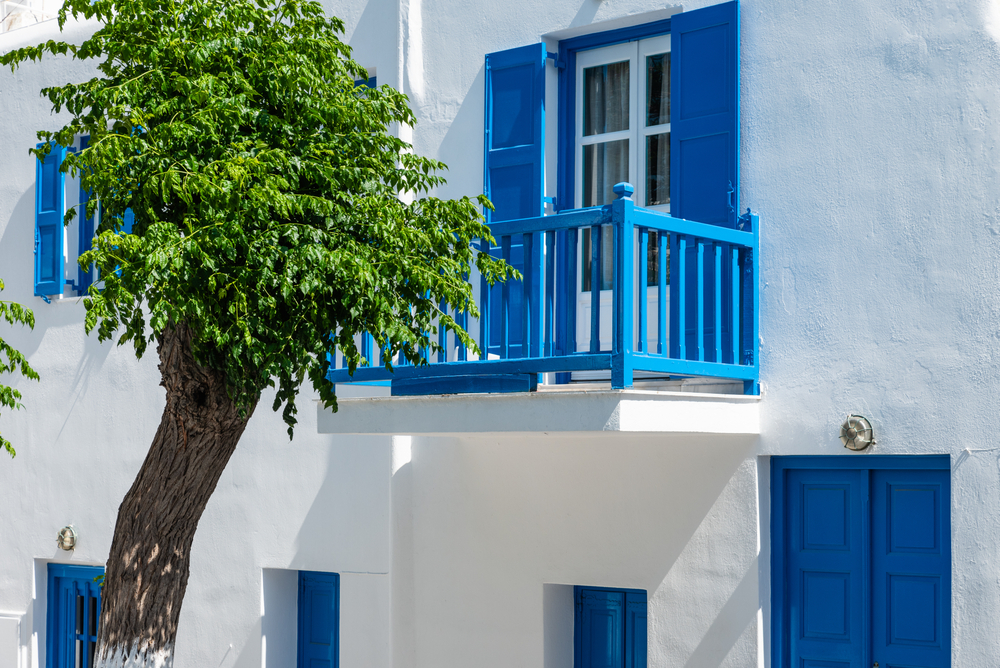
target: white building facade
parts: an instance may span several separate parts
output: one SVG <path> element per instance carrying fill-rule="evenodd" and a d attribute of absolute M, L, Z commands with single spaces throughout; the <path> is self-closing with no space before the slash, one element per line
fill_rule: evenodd
<path fill-rule="evenodd" d="M 451 350 L 438 376 L 414 372 L 395 386 L 338 384 L 341 412 L 305 411 L 290 443 L 279 415 L 258 410 L 199 524 L 177 642 L 175 666 L 299 667 L 317 611 L 302 607 L 312 578 L 333 595 L 321 627 L 335 665 L 351 668 L 673 666 L 828 668 L 994 666 L 1000 653 L 1000 446 L 998 333 L 1000 257 L 1000 2 L 774 2 L 667 4 L 644 0 L 553 0 L 549 3 L 349 0 L 325 6 L 347 23 L 346 39 L 371 77 L 406 92 L 419 122 L 401 131 L 418 152 L 449 164 L 443 197 L 489 193 L 498 203 L 497 229 L 514 230 L 512 220 L 566 220 L 592 206 L 573 246 L 564 232 L 536 234 L 533 248 L 513 234 L 511 261 L 539 258 L 533 283 L 513 298 L 494 290 L 485 361 Z M 91 77 L 91 68 L 49 58 L 0 77 L 0 261 L 4 296 L 34 308 L 36 329 L 2 331 L 43 377 L 37 384 L 16 379 L 28 409 L 1 417 L 19 455 L 0 469 L 0 667 L 63 668 L 88 641 L 87 617 L 56 592 L 107 560 L 117 508 L 141 463 L 164 406 L 155 361 L 85 336 L 75 260 L 81 222 L 65 229 L 58 293 L 37 294 L 35 237 L 43 193 L 34 156 L 35 131 L 61 125 L 38 89 Z M 26 12 L 4 16 L 0 52 L 57 37 L 55 21 L 32 22 Z M 877 442 L 857 453 L 838 438 L 849 413 L 867 417 Z M 504 79 L 515 49 L 531 56 L 527 99 Z M 722 125 L 685 127 L 688 100 L 710 100 L 719 89 L 723 107 L 700 109 Z M 630 255 L 614 244 L 614 228 L 652 242 Z M 75 550 L 60 550 L 55 537 L 68 524 L 79 534 Z M 94 26 L 70 23 L 65 38 L 82 39 Z M 78 185 L 66 178 L 62 206 L 74 204 Z M 472 365 L 491 362 L 497 371 L 478 378 Z M 629 207 L 655 212 L 620 223 Z M 526 169 L 523 180 L 503 175 L 504 168 Z M 625 180 L 635 192 L 610 189 Z"/>

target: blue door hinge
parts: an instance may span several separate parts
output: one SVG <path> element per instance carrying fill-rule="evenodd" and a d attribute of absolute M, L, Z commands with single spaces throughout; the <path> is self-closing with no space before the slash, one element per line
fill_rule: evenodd
<path fill-rule="evenodd" d="M 543 197 L 543 202 L 552 204 L 553 208 L 556 208 L 557 204 L 557 197 Z"/>
<path fill-rule="evenodd" d="M 745 214 L 739 215 L 737 225 L 738 229 L 748 231 L 753 231 L 750 229 L 751 223 L 751 209 L 748 207 Z"/>
<path fill-rule="evenodd" d="M 554 65 L 559 69 L 565 69 L 566 65 L 564 61 L 559 60 L 558 54 L 551 52 L 546 52 L 546 58 L 552 60 Z"/>

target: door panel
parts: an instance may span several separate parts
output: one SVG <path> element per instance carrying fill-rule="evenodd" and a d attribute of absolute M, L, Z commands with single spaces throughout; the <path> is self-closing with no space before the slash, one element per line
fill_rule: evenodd
<path fill-rule="evenodd" d="M 863 555 L 862 505 L 865 495 L 866 474 L 856 470 L 793 470 L 788 473 L 786 576 L 790 649 L 793 666 L 861 668 L 863 657 L 862 615 Z"/>
<path fill-rule="evenodd" d="M 923 668 L 943 668 L 950 665 L 950 515 L 949 511 L 950 481 L 949 471 L 873 471 L 872 477 L 873 521 L 872 527 L 873 659 L 881 665 L 902 665 Z"/>

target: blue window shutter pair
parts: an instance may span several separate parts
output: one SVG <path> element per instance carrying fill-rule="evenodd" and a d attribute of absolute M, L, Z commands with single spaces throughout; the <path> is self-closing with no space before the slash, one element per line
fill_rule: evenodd
<path fill-rule="evenodd" d="M 87 215 L 86 206 L 90 198 L 90 191 L 84 190 L 81 184 L 79 195 L 79 201 L 78 218 L 80 222 L 79 229 L 79 247 L 80 254 L 91 249 L 94 235 L 94 215 Z M 92 268 L 85 271 L 83 268 L 78 268 L 78 288 L 81 293 L 85 293 L 93 281 L 93 272 Z M 89 136 L 83 136 L 80 141 L 81 152 L 89 146 Z"/>
<path fill-rule="evenodd" d="M 339 664 L 339 575 L 334 573 L 300 571 L 299 576 L 298 603 L 298 668 L 336 668 Z"/>
<path fill-rule="evenodd" d="M 55 145 L 43 161 L 36 160 L 34 291 L 35 296 L 42 296 L 62 294 L 64 282 L 64 266 L 63 219 L 65 212 L 65 174 L 59 171 L 68 149 Z M 38 144 L 37 148 L 42 149 L 46 144 Z"/>
<path fill-rule="evenodd" d="M 48 575 L 46 654 L 46 668 L 91 668 L 96 663 L 97 632 L 101 609 L 101 587 L 94 579 L 104 573 L 104 568 L 61 564 L 48 564 Z"/>
<path fill-rule="evenodd" d="M 488 223 L 544 215 L 545 44 L 539 43 L 486 55 L 485 134 L 484 192 L 496 209 L 486 213 Z M 527 356 L 527 351 L 522 352 L 523 327 L 521 322 L 522 312 L 523 286 L 521 282 L 511 282 L 509 309 L 510 325 L 509 356 L 514 357 Z M 490 328 L 486 349 L 490 352 L 499 353 L 501 344 L 501 285 L 492 287 L 489 318 Z M 520 271 L 524 270 L 524 246 L 519 235 L 511 240 L 510 263 Z M 534 244 L 532 252 L 537 267 L 541 251 L 541 244 Z M 495 247 L 490 252 L 496 257 L 501 257 L 501 248 Z"/>
<path fill-rule="evenodd" d="M 647 597 L 644 591 L 575 587 L 575 668 L 645 668 L 647 664 Z"/>

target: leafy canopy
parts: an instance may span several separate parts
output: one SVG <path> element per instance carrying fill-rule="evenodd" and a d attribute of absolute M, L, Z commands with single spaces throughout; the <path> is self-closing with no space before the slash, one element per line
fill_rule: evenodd
<path fill-rule="evenodd" d="M 391 126 L 416 122 L 404 95 L 386 86 L 371 90 L 354 82 L 368 77 L 338 37 L 344 25 L 311 0 L 132 0 L 67 0 L 58 15 L 61 29 L 68 17 L 97 18 L 103 26 L 79 45 L 53 41 L 0 55 L 0 63 L 12 66 L 50 53 L 98 61 L 99 76 L 88 81 L 41 90 L 57 111 L 68 110 L 73 119 L 58 132 L 38 132 L 48 152 L 52 142 L 69 146 L 77 135 L 90 135 L 89 148 L 67 157 L 63 168 L 80 174 L 84 188 L 92 189 L 89 214 L 101 200 L 102 218 L 92 250 L 81 257 L 81 265 L 96 264 L 104 282 L 88 291 L 86 328 L 97 328 L 101 340 L 131 341 L 138 356 L 173 323 L 186 323 L 194 330 L 194 356 L 203 365 L 225 373 L 234 400 L 248 408 L 267 386 L 277 386 L 274 410 L 281 407 L 291 435 L 297 390 L 306 374 L 328 407 L 337 405 L 326 376 L 331 338 L 346 355 L 352 369 L 363 362 L 352 338 L 366 330 L 392 352 L 420 364 L 419 347 L 435 349 L 434 323 L 454 329 L 472 350 L 477 345 L 437 305 L 478 315 L 467 278 L 473 264 L 492 282 L 515 275 L 510 267 L 473 249 L 473 239 L 490 237 L 480 211 L 486 199 L 443 200 L 426 194 L 441 183 L 442 162 L 411 154 L 409 145 L 390 133 Z M 135 213 L 133 234 L 123 234 L 120 221 L 128 207 Z M 416 195 L 411 204 L 400 198 L 400 192 Z"/>
<path fill-rule="evenodd" d="M 38 380 L 39 376 L 29 364 L 25 356 L 0 338 L 0 375 L 18 373 L 29 379 Z M 17 303 L 8 301 L 0 300 L 0 320 L 10 325 L 21 324 L 33 328 L 35 322 L 33 312 Z M 23 407 L 20 401 L 22 395 L 18 390 L 0 383 L 0 406 L 15 410 Z M 13 458 L 16 453 L 10 441 L 6 439 L 0 433 L 0 448 L 4 449 Z M 0 279 L 0 293 L 4 288 L 4 283 Z"/>

